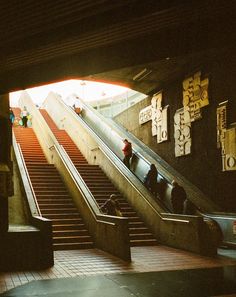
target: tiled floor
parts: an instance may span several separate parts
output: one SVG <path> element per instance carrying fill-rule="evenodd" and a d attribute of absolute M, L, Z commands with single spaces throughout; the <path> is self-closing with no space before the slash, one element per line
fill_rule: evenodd
<path fill-rule="evenodd" d="M 152 247 L 133 247 L 131 251 L 132 253 L 132 262 L 128 263 L 121 260 L 97 249 L 85 250 L 57 251 L 54 253 L 55 261 L 55 265 L 50 269 L 39 271 L 21 271 L 5 273 L 0 273 L 0 293 L 4 292 L 10 289 L 29 282 L 33 280 L 39 280 L 74 277 L 86 278 L 86 276 L 97 275 L 105 275 L 113 273 L 134 272 L 148 272 L 159 271 L 182 270 L 190 269 L 209 268 L 225 266 L 236 265 L 236 259 L 229 258 L 225 255 L 214 258 L 203 257 L 192 253 L 163 246 L 154 246 Z"/>

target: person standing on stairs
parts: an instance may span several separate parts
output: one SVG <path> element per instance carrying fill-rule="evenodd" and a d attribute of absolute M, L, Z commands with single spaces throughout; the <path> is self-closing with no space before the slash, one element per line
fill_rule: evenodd
<path fill-rule="evenodd" d="M 130 160 L 132 156 L 132 144 L 126 139 L 123 140 L 124 146 L 122 150 L 124 155 L 123 163 L 127 166 L 127 168 L 131 169 L 130 168 Z"/>
<path fill-rule="evenodd" d="M 115 194 L 111 194 L 109 198 L 100 208 L 105 214 L 115 216 L 122 216 L 121 209 L 116 195 Z"/>
<path fill-rule="evenodd" d="M 15 119 L 15 115 L 12 109 L 13 108 L 10 108 L 9 113 L 10 121 L 13 126 Z"/>
<path fill-rule="evenodd" d="M 23 109 L 21 112 L 21 116 L 22 122 L 24 127 L 27 128 L 27 124 L 29 112 L 28 113 L 27 109 L 25 105 Z"/>

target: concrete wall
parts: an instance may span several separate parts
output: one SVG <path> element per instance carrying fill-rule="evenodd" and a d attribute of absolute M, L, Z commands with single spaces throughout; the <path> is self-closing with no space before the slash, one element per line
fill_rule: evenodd
<path fill-rule="evenodd" d="M 226 172 L 222 172 L 221 156 L 221 152 L 216 145 L 216 108 L 219 103 L 225 100 L 229 100 L 228 119 L 228 123 L 236 122 L 236 86 L 235 82 L 236 68 L 236 57 L 229 53 L 224 52 L 212 57 L 208 57 L 203 65 L 196 69 L 189 65 L 189 71 L 177 80 L 168 82 L 170 83 L 163 87 L 163 106 L 168 104 L 170 105 L 169 120 L 169 141 L 159 144 L 156 143 L 156 137 L 151 136 L 151 121 L 141 126 L 138 124 L 138 115 L 140 110 L 150 104 L 151 98 L 146 99 L 132 107 L 115 118 L 115 120 L 126 128 L 158 154 L 174 168 L 200 189 L 224 210 L 236 212 L 235 195 L 233 190 L 236 179 L 236 171 Z M 182 107 L 182 80 L 196 72 L 197 70 L 201 70 L 203 76 L 209 76 L 209 98 L 210 104 L 202 109 L 202 119 L 193 123 L 191 128 L 192 140 L 192 151 L 190 155 L 176 158 L 174 154 L 174 130 L 173 117 L 176 110 Z"/>
<path fill-rule="evenodd" d="M 13 156 L 13 177 L 14 191 L 14 195 L 11 197 L 9 197 L 9 224 L 18 224 L 25 225 L 30 224 L 30 218 L 29 209 L 27 206 L 26 199 L 24 191 L 22 187 L 22 182 L 21 180 L 19 171 L 16 163 L 15 156 L 14 154 Z"/>

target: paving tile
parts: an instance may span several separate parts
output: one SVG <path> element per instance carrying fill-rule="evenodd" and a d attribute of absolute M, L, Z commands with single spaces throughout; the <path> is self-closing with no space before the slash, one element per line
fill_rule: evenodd
<path fill-rule="evenodd" d="M 64 251 L 54 251 L 54 265 L 52 268 L 38 271 L 28 271 L 18 272 L 0 273 L 0 292 L 3 292 L 12 288 L 31 281 L 34 280 L 47 280 L 67 278 L 76 276 L 81 278 L 85 278 L 92 275 L 106 275 L 119 273 L 164 271 L 177 270 L 184 270 L 204 268 L 219 267 L 229 265 L 236 265 L 236 258 L 233 259 L 227 256 L 224 250 L 223 255 L 215 258 L 204 257 L 193 253 L 167 247 L 163 246 L 151 246 L 149 247 L 134 247 L 131 249 L 132 257 L 132 263 L 126 262 L 97 249 Z"/>

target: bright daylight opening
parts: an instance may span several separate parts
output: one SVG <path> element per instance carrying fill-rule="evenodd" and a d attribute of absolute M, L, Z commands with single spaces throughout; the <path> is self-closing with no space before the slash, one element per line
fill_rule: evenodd
<path fill-rule="evenodd" d="M 81 99 L 89 104 L 96 109 L 105 116 L 110 117 L 114 116 L 118 113 L 141 100 L 147 96 L 145 95 L 122 86 L 105 83 L 88 81 L 80 80 L 69 80 L 65 81 L 32 88 L 26 90 L 29 95 L 35 104 L 40 107 L 50 92 L 53 92 L 60 95 L 62 99 L 67 105 L 72 106 L 77 99 Z M 10 107 L 18 107 L 18 102 L 20 97 L 23 90 L 19 91 L 10 93 Z"/>
<path fill-rule="evenodd" d="M 106 98 L 115 96 L 120 94 L 124 94 L 128 89 L 121 86 L 104 83 L 87 81 L 77 80 L 68 80 L 66 81 L 60 82 L 32 88 L 26 90 L 34 102 L 36 104 L 40 106 L 46 98 L 50 92 L 54 92 L 60 95 L 65 101 L 71 94 L 75 94 L 84 101 L 92 101 Z M 13 107 L 18 105 L 18 101 L 22 91 L 18 91 L 16 92 L 10 93 L 10 105 Z"/>

